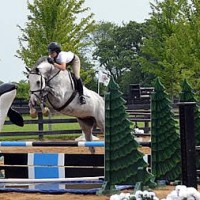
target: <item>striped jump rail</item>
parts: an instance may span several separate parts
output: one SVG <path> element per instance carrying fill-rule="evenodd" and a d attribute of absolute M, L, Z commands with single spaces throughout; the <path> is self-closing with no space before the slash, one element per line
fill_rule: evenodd
<path fill-rule="evenodd" d="M 2 153 L 4 163 L 0 166 L 0 170 L 3 170 L 4 178 L 8 178 L 41 179 L 51 179 L 66 178 L 89 177 L 95 177 L 104 176 L 104 154 L 75 154 L 53 153 Z"/>
<path fill-rule="evenodd" d="M 3 162 L 0 166 L 0 170 L 4 176 L 5 179 L 33 179 L 31 180 L 40 179 L 59 179 L 87 177 L 104 177 L 104 154 L 75 154 L 53 153 L 3 153 L 0 155 L 4 157 Z M 148 164 L 147 169 L 150 169 L 151 158 L 150 155 L 144 155 L 144 159 Z"/>
<path fill-rule="evenodd" d="M 9 147 L 32 147 L 49 147 L 53 146 L 58 147 L 62 146 L 69 147 L 104 147 L 104 141 L 100 141 L 84 142 L 86 141 L 82 142 L 83 141 L 78 142 L 74 141 L 70 142 L 41 142 L 17 141 L 2 141 L 1 143 L 0 141 L 0 146 Z"/>
<path fill-rule="evenodd" d="M 97 141 L 87 142 L 83 141 L 61 142 L 40 142 L 16 141 L 1 141 L 0 144 L 0 148 L 1 146 L 4 147 L 52 147 L 50 146 L 59 147 L 61 146 L 66 147 L 104 147 L 105 145 L 104 141 Z M 142 146 L 145 146 L 150 147 L 151 145 L 151 143 L 149 142 L 140 142 L 138 143 Z"/>

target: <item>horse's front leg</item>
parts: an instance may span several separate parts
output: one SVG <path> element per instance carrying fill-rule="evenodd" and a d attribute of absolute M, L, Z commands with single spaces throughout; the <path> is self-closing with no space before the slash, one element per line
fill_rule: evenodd
<path fill-rule="evenodd" d="M 83 131 L 85 135 L 86 141 L 92 141 L 92 129 L 90 130 L 83 130 Z M 89 151 L 90 149 L 91 154 L 95 154 L 95 148 L 93 147 L 89 147 Z"/>
<path fill-rule="evenodd" d="M 28 105 L 30 110 L 29 111 L 30 115 L 32 118 L 36 118 L 38 114 L 37 113 L 37 109 L 36 111 L 35 106 L 37 101 L 37 97 L 36 99 L 35 95 L 31 94 Z"/>
<path fill-rule="evenodd" d="M 47 107 L 46 106 L 43 99 L 42 100 L 40 106 L 40 107 L 42 111 L 42 113 L 45 117 L 49 116 L 50 112 L 49 108 Z"/>

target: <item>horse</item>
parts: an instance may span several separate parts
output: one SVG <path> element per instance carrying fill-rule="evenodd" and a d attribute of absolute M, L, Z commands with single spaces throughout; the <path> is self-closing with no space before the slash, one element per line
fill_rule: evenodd
<path fill-rule="evenodd" d="M 33 65 L 32 69 L 26 68 L 28 72 L 28 79 L 30 87 L 30 96 L 29 101 L 30 115 L 35 118 L 37 115 L 36 105 L 40 104 L 41 110 L 42 108 L 42 112 L 46 117 L 50 113 L 49 109 L 65 115 L 76 117 L 85 136 L 86 141 L 92 141 L 92 133 L 93 129 L 97 126 L 104 134 L 105 118 L 105 110 L 104 99 L 100 95 L 84 86 L 83 89 L 86 100 L 86 104 L 80 105 L 79 101 L 79 97 L 78 93 L 76 89 L 76 82 L 73 78 L 72 73 L 68 70 L 60 70 L 48 62 L 46 56 L 42 57 Z M 92 154 L 96 152 L 94 147 L 89 147 L 89 149 Z M 46 103 L 49 103 L 47 108 Z"/>

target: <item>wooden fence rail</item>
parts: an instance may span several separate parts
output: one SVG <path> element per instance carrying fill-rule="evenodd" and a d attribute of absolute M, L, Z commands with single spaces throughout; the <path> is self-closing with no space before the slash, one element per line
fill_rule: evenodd
<path fill-rule="evenodd" d="M 24 131 L 16 132 L 18 131 L 5 132 L 5 131 L 1 133 L 1 136 L 30 136 L 34 135 L 39 136 L 40 139 L 42 139 L 44 135 L 51 135 L 62 134 L 60 135 L 69 134 L 80 134 L 83 132 L 79 129 L 69 130 L 44 130 L 44 125 L 47 124 L 51 125 L 52 124 L 77 123 L 77 120 L 74 118 L 65 118 L 61 119 L 43 118 L 42 112 L 38 112 L 38 118 L 36 119 L 26 119 L 24 120 L 24 124 L 34 124 L 38 126 L 38 130 L 36 131 Z M 136 125 L 140 124 L 139 128 L 144 130 L 145 133 L 149 134 L 150 132 L 150 120 L 151 122 L 150 110 L 144 110 L 138 109 L 140 110 L 134 110 L 128 109 L 127 112 L 129 115 L 129 120 L 135 124 Z M 22 104 L 20 101 L 20 104 L 15 104 L 11 107 L 20 113 L 24 116 L 29 114 L 29 112 L 28 103 L 23 102 Z M 4 126 L 11 125 L 13 123 L 8 120 L 6 120 Z M 93 133 L 95 135 L 99 134 L 100 130 L 99 129 L 95 129 Z"/>

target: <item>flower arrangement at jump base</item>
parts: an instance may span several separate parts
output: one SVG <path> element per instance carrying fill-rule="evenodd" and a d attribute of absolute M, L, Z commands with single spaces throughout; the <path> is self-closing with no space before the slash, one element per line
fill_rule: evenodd
<path fill-rule="evenodd" d="M 142 191 L 140 190 L 138 190 L 134 193 L 136 194 L 126 193 L 122 193 L 118 195 L 116 194 L 111 196 L 110 199 L 111 200 L 159 200 L 156 196 L 154 192 L 150 192 L 146 190 Z"/>
<path fill-rule="evenodd" d="M 167 199 L 161 199 L 164 200 L 200 200 L 200 193 L 193 187 L 187 187 L 184 185 L 177 185 L 174 190 L 170 193 L 168 195 L 166 198 Z"/>
<path fill-rule="evenodd" d="M 200 200 L 200 192 L 198 192 L 195 188 L 191 187 L 187 187 L 184 185 L 177 185 L 173 191 L 169 193 L 165 199 L 160 199 L 163 200 Z M 122 193 L 118 195 L 116 194 L 111 196 L 110 199 L 111 200 L 159 200 L 155 193 L 154 192 L 150 192 L 146 190 L 144 191 L 139 190 L 134 193 L 136 194 L 126 193 Z"/>

